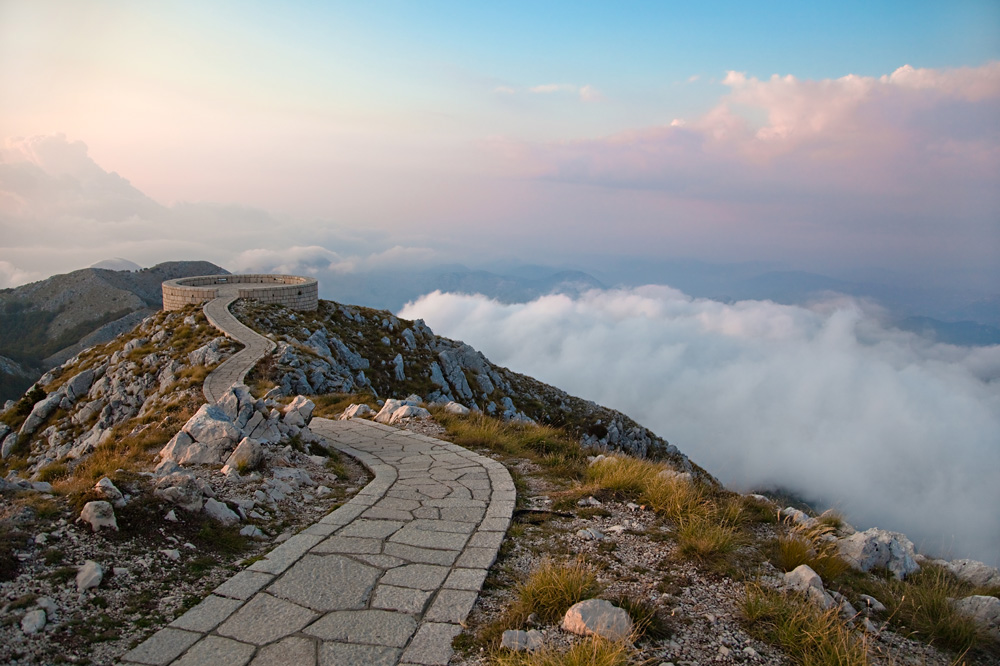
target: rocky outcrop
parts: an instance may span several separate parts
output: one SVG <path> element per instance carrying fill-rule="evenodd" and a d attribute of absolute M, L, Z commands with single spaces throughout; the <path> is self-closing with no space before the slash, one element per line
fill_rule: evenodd
<path fill-rule="evenodd" d="M 855 569 L 866 572 L 876 569 L 887 569 L 899 580 L 921 569 L 916 561 L 914 547 L 905 535 L 876 528 L 872 528 L 866 531 L 855 533 L 838 541 L 839 554 Z"/>
<path fill-rule="evenodd" d="M 986 632 L 996 640 L 1000 640 L 1000 599 L 993 596 L 975 595 L 952 601 L 953 608 L 961 614 L 971 618 Z"/>

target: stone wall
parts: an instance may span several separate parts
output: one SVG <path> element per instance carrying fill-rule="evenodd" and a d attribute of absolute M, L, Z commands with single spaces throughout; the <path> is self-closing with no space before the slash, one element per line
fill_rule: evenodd
<path fill-rule="evenodd" d="M 162 283 L 163 306 L 165 310 L 177 310 L 193 304 L 199 304 L 217 297 L 220 289 L 236 288 L 240 298 L 254 299 L 266 303 L 278 303 L 297 310 L 315 310 L 318 306 L 318 284 L 317 279 L 297 276 L 272 274 L 242 274 L 229 275 L 198 276 L 169 280 Z"/>

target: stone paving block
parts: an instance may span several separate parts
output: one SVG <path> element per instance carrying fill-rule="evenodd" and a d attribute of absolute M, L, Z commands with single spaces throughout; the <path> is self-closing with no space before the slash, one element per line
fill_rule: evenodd
<path fill-rule="evenodd" d="M 243 666 L 248 663 L 253 656 L 255 650 L 254 646 L 218 636 L 206 636 L 187 651 L 182 658 L 175 662 L 173 666 Z"/>
<path fill-rule="evenodd" d="M 387 520 L 407 522 L 413 519 L 414 515 L 410 511 L 406 511 L 393 509 L 385 509 L 378 506 L 374 506 L 361 514 L 361 518 L 375 520 Z"/>
<path fill-rule="evenodd" d="M 308 609 L 264 593 L 257 595 L 218 628 L 217 633 L 241 641 L 259 645 L 263 645 L 296 633 L 316 618 L 317 614 Z"/>
<path fill-rule="evenodd" d="M 169 624 L 170 627 L 200 632 L 209 632 L 230 616 L 241 605 L 242 601 L 213 595 L 207 597 L 195 606 Z"/>
<path fill-rule="evenodd" d="M 378 539 L 347 537 L 336 535 L 328 538 L 318 544 L 311 549 L 310 553 L 342 553 L 371 554 L 379 553 L 382 546 L 382 541 Z"/>
<path fill-rule="evenodd" d="M 201 634 L 165 627 L 135 648 L 126 653 L 122 658 L 123 661 L 135 662 L 148 665 L 159 666 L 168 664 L 201 638 Z"/>
<path fill-rule="evenodd" d="M 424 506 L 428 506 L 440 508 L 476 508 L 487 509 L 487 502 L 479 500 L 471 500 L 446 498 L 444 499 L 430 499 L 423 501 Z"/>
<path fill-rule="evenodd" d="M 502 543 L 505 533 L 501 532 L 476 532 L 469 541 L 469 547 L 482 548 L 498 549 Z"/>
<path fill-rule="evenodd" d="M 402 661 L 425 666 L 446 666 L 453 651 L 450 642 L 463 630 L 459 624 L 433 623 L 428 622 L 422 625 L 413 639 L 402 655 Z"/>
<path fill-rule="evenodd" d="M 470 491 L 473 499 L 489 500 L 491 496 L 491 491 L 488 487 L 486 488 L 474 488 Z"/>
<path fill-rule="evenodd" d="M 478 596 L 478 591 L 442 589 L 437 596 L 423 619 L 432 622 L 443 622 L 457 624 L 463 623 L 469 615 Z"/>
<path fill-rule="evenodd" d="M 339 555 L 308 555 L 292 567 L 268 589 L 269 593 L 300 605 L 320 611 L 342 610 L 363 608 L 376 581 L 381 574 L 380 570 Z"/>
<path fill-rule="evenodd" d="M 449 507 L 438 509 L 441 520 L 476 523 L 478 523 L 485 517 L 485 511 L 481 509 L 460 507 Z M 425 516 L 414 516 L 420 518 Z M 431 516 L 432 519 L 438 516 Z"/>
<path fill-rule="evenodd" d="M 381 584 L 376 587 L 371 605 L 373 608 L 398 611 L 406 613 L 419 614 L 423 612 L 433 592 L 416 589 Z"/>
<path fill-rule="evenodd" d="M 396 666 L 401 650 L 396 648 L 364 645 L 353 645 L 331 642 L 321 644 L 319 651 L 319 666 Z"/>
<path fill-rule="evenodd" d="M 477 592 L 480 590 L 487 574 L 487 569 L 483 568 L 457 568 L 452 570 L 444 584 L 444 587 L 450 589 L 467 590 Z"/>
<path fill-rule="evenodd" d="M 255 562 L 249 567 L 250 570 L 276 574 L 284 571 L 315 545 L 324 539 L 320 535 L 300 534 L 295 535 L 267 554 L 266 558 Z"/>
<path fill-rule="evenodd" d="M 400 521 L 376 520 L 369 520 L 360 518 L 338 531 L 337 536 L 344 537 L 357 537 L 373 539 L 383 539 L 391 535 L 403 527 L 404 523 Z"/>
<path fill-rule="evenodd" d="M 414 528 L 408 525 L 391 536 L 389 542 L 404 544 L 424 548 L 459 550 L 463 548 L 470 537 L 466 534 L 460 534 L 440 532 L 436 532 Z"/>
<path fill-rule="evenodd" d="M 301 533 L 306 534 L 322 536 L 328 536 L 341 527 L 342 526 L 330 523 L 317 522 L 302 531 Z"/>
<path fill-rule="evenodd" d="M 349 503 L 342 506 L 320 519 L 320 523 L 340 525 L 346 525 L 370 508 L 367 504 L 357 503 L 355 504 Z"/>
<path fill-rule="evenodd" d="M 247 599 L 275 579 L 274 575 L 266 573 L 245 570 L 236 574 L 214 590 L 214 594 L 241 600 Z"/>
<path fill-rule="evenodd" d="M 420 563 L 450 566 L 458 558 L 459 550 L 442 550 L 416 547 L 400 543 L 386 542 L 382 553 L 403 559 L 413 563 Z"/>
<path fill-rule="evenodd" d="M 471 534 L 476 528 L 475 522 L 463 522 L 440 519 L 440 520 L 415 519 L 406 526 L 411 530 L 424 530 L 434 532 L 444 532 L 460 534 Z"/>
<path fill-rule="evenodd" d="M 391 569 L 408 563 L 400 558 L 384 554 L 355 554 L 350 557 L 356 560 L 373 566 L 382 569 Z"/>
<path fill-rule="evenodd" d="M 440 587 L 449 573 L 449 567 L 424 564 L 409 564 L 390 570 L 383 575 L 379 582 L 384 585 L 390 585 L 425 590 L 434 590 Z"/>
<path fill-rule="evenodd" d="M 470 548 L 465 549 L 456 561 L 454 566 L 466 568 L 476 568 L 489 569 L 495 560 L 497 555 L 497 550 L 486 548 Z"/>
<path fill-rule="evenodd" d="M 506 532 L 510 524 L 510 519 L 506 518 L 490 518 L 484 520 L 479 527 L 480 531 L 488 532 L 491 531 Z"/>
<path fill-rule="evenodd" d="M 315 666 L 317 657 L 317 645 L 313 640 L 301 637 L 292 636 L 273 644 L 265 646 L 259 650 L 256 658 L 252 661 L 250 666 Z"/>
<path fill-rule="evenodd" d="M 416 509 L 412 512 L 414 518 L 435 519 L 442 517 L 440 509 L 432 507 L 421 506 L 420 508 Z"/>
<path fill-rule="evenodd" d="M 417 628 L 417 622 L 411 615 L 385 610 L 362 610 L 334 612 L 327 614 L 305 629 L 305 633 L 319 638 L 325 641 L 333 641 L 356 644 L 378 645 L 392 647 L 404 647 Z"/>

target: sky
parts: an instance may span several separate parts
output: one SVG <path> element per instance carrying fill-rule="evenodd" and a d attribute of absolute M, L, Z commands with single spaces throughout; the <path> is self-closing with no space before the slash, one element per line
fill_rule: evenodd
<path fill-rule="evenodd" d="M 830 295 L 791 306 L 762 301 L 715 302 L 690 297 L 656 276 L 657 261 L 706 262 L 819 273 L 843 280 L 875 275 L 894 287 L 955 294 L 996 311 L 1000 300 L 1000 4 L 993 0 L 878 2 L 205 2 L 0 0 L 0 289 L 119 257 L 147 266 L 167 260 L 204 259 L 234 270 L 319 275 L 321 285 L 398 269 L 535 263 L 607 273 L 608 266 L 635 266 L 653 286 L 607 282 L 607 289 L 510 305 L 474 295 L 433 293 L 406 306 L 439 333 L 464 339 L 495 361 L 629 413 L 728 482 L 743 487 L 776 482 L 847 510 L 851 520 L 909 532 L 929 550 L 987 558 L 1000 551 L 995 480 L 1000 434 L 1000 347 L 958 348 L 894 330 L 879 303 Z"/>
<path fill-rule="evenodd" d="M 44 225 L 56 237 L 62 229 L 148 220 L 149 211 L 111 206 L 61 211 L 59 220 L 47 204 L 75 185 L 95 197 L 84 176 L 63 166 L 49 190 L 30 189 L 19 170 L 40 164 L 34 143 L 56 138 L 172 213 L 170 227 L 186 228 L 192 205 L 238 207 L 244 216 L 280 220 L 283 247 L 325 245 L 323 236 L 377 238 L 383 245 L 439 249 L 455 257 L 504 257 L 570 262 L 583 255 L 692 257 L 715 261 L 769 261 L 841 275 L 871 266 L 914 280 L 981 289 L 1000 283 L 1000 6 L 992 1 L 925 2 L 479 3 L 67 2 L 0 0 L 0 135 L 4 136 L 0 253 L 12 277 L 59 272 L 41 251 L 11 242 L 13 227 Z M 230 254 L 208 247 L 221 262 L 245 250 L 279 249 L 255 235 Z M 144 237 L 162 236 L 163 258 L 184 240 L 151 223 Z M 58 262 L 77 256 L 87 266 L 95 248 L 84 235 Z M 158 258 L 139 250 L 139 264 Z"/>

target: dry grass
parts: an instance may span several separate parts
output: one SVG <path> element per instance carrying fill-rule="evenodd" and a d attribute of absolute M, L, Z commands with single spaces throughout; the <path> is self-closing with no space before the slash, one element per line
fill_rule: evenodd
<path fill-rule="evenodd" d="M 790 571 L 803 564 L 809 565 L 822 579 L 828 583 L 840 580 L 851 568 L 840 556 L 836 544 L 832 537 L 835 528 L 830 522 L 820 522 L 812 526 L 806 526 L 799 524 L 791 524 L 787 533 L 779 537 L 769 545 L 771 563 L 783 571 Z"/>
<path fill-rule="evenodd" d="M 365 404 L 377 412 L 379 407 L 373 395 L 366 393 L 330 393 L 311 397 L 315 405 L 313 416 L 334 419 L 352 404 Z"/>
<path fill-rule="evenodd" d="M 497 646 L 504 630 L 522 628 L 530 615 L 535 614 L 539 621 L 547 624 L 558 622 L 572 605 L 582 600 L 596 596 L 601 590 L 594 571 L 581 560 L 559 562 L 546 558 L 535 569 L 527 579 L 516 587 L 516 600 L 511 604 L 500 618 L 486 626 L 479 632 L 479 638 L 484 644 Z"/>
<path fill-rule="evenodd" d="M 627 643 L 608 641 L 594 636 L 573 645 L 569 649 L 560 651 L 553 648 L 544 648 L 534 653 L 517 653 L 504 650 L 493 657 L 492 662 L 498 666 L 627 666 L 629 659 L 630 649 Z"/>
<path fill-rule="evenodd" d="M 750 634 L 762 640 L 781 647 L 793 662 L 805 666 L 867 666 L 870 662 L 864 641 L 855 637 L 839 618 L 837 609 L 821 611 L 809 601 L 793 593 L 784 593 L 750 584 L 742 608 L 746 628 Z"/>
<path fill-rule="evenodd" d="M 485 448 L 503 455 L 530 459 L 544 468 L 548 477 L 559 480 L 576 480 L 583 477 L 586 464 L 586 454 L 580 447 L 579 442 L 560 429 L 542 425 L 504 422 L 498 419 L 479 413 L 474 413 L 467 416 L 459 416 L 447 413 L 442 408 L 432 406 L 430 410 L 436 421 L 445 428 L 451 441 L 466 448 Z"/>
<path fill-rule="evenodd" d="M 1000 646 L 981 631 L 973 620 L 956 612 L 948 599 L 967 596 L 976 592 L 970 585 L 958 581 L 949 571 L 931 564 L 925 564 L 919 572 L 910 576 L 903 582 L 890 577 L 883 578 L 869 577 L 852 579 L 851 586 L 856 592 L 868 594 L 878 599 L 887 607 L 890 624 L 904 630 L 914 637 L 930 644 L 960 652 L 974 650 L 992 651 L 994 659 L 1000 655 Z"/>

